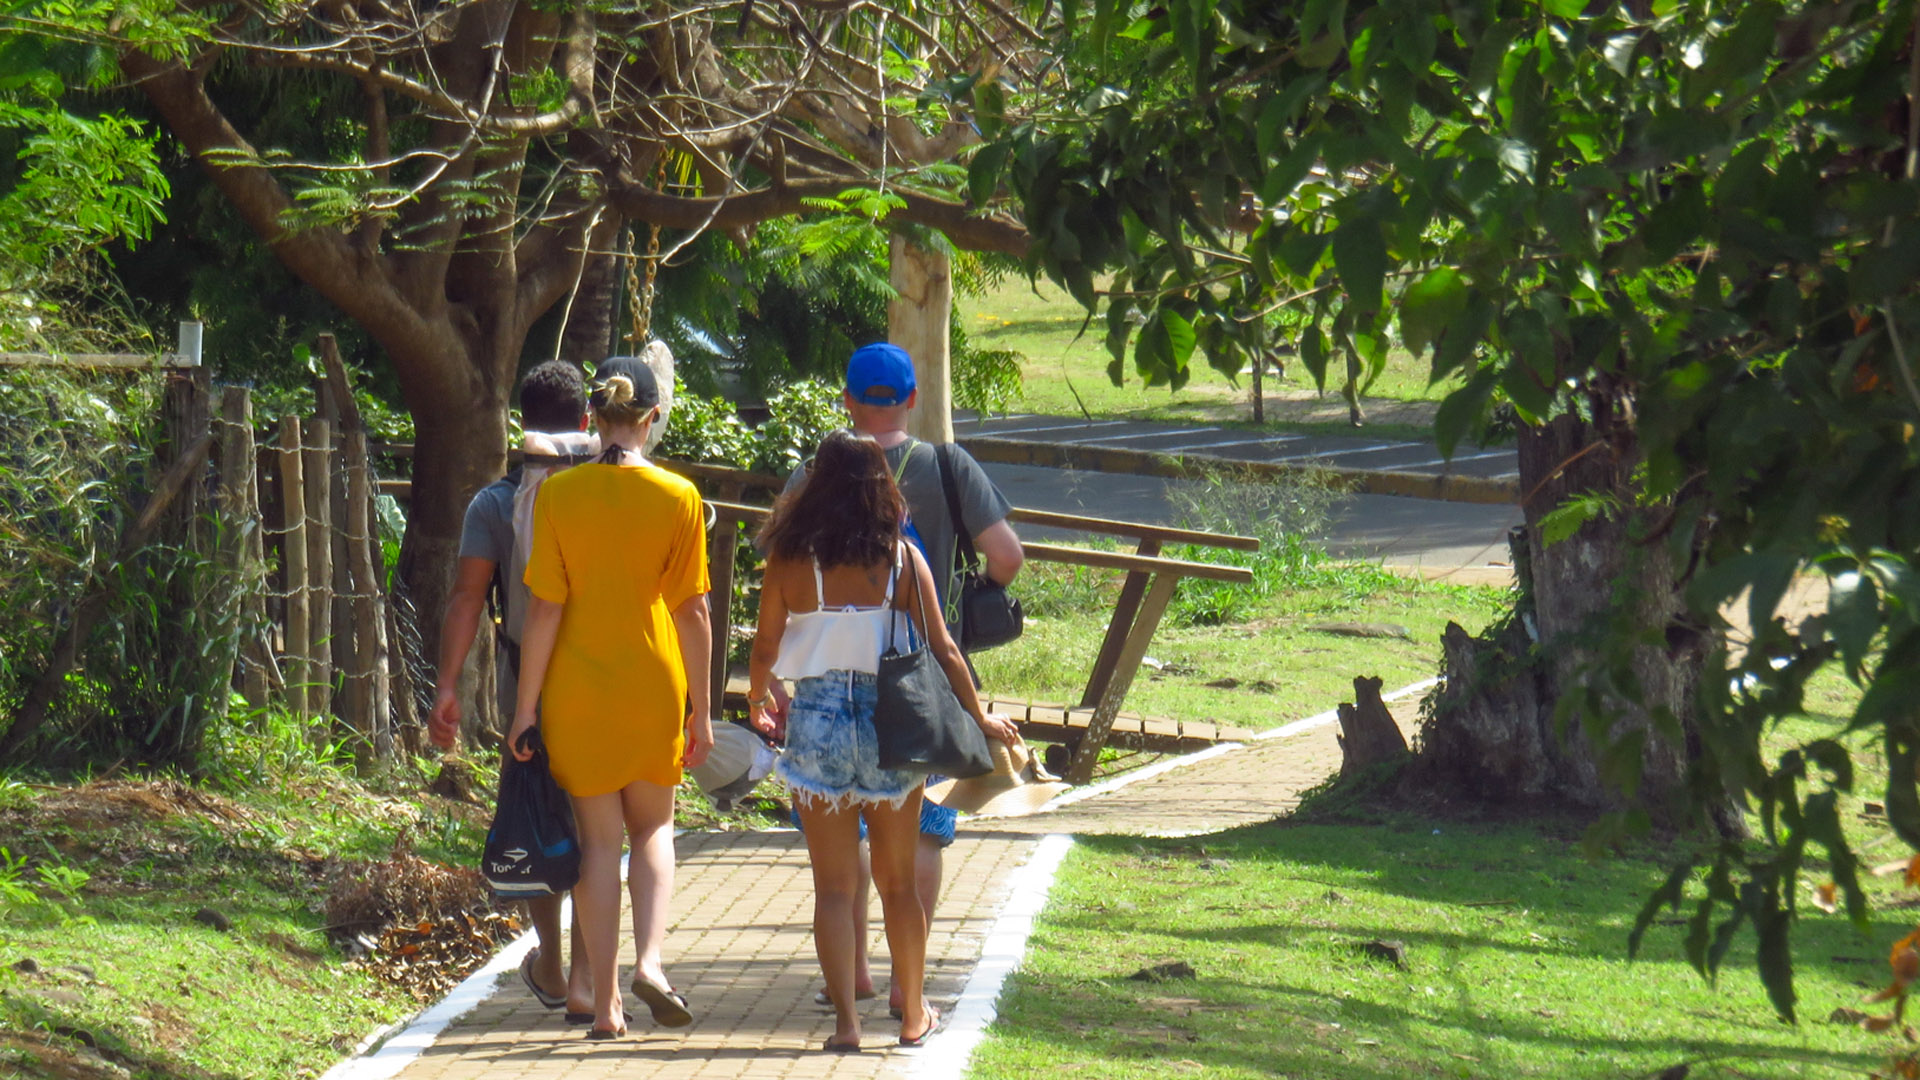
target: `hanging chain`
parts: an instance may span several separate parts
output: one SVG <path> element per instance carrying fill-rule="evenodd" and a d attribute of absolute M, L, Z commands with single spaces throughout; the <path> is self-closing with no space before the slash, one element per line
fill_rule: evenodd
<path fill-rule="evenodd" d="M 644 282 L 641 277 L 634 257 L 633 230 L 628 228 L 625 238 L 625 250 L 631 331 L 626 335 L 626 340 L 639 347 L 649 340 L 652 315 L 656 294 L 656 277 L 658 268 L 660 227 L 656 224 L 651 225 L 645 260 Z M 659 191 L 664 185 L 666 166 L 665 154 L 661 155 L 655 178 L 655 188 Z"/>

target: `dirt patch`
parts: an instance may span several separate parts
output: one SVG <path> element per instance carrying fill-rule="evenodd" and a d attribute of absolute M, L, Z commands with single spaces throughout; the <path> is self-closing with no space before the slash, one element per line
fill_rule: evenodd
<path fill-rule="evenodd" d="M 11 1078 L 17 1076 L 24 1080 L 124 1080 L 129 1074 L 128 1070 L 107 1060 L 82 1044 L 59 1038 L 51 1039 L 42 1034 L 28 1039 L 0 1031 L 0 1074 Z"/>
<path fill-rule="evenodd" d="M 195 817 L 232 825 L 248 824 L 256 819 L 249 810 L 221 796 L 174 780 L 165 779 L 144 781 L 128 780 L 99 781 L 76 787 L 46 787 L 29 807 L 0 815 L 0 820 L 13 819 L 24 823 L 57 824 L 78 831 L 102 830 L 181 817 Z"/>

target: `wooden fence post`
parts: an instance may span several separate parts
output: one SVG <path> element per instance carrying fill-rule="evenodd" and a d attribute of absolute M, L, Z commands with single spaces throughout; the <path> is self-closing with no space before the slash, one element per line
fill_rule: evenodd
<path fill-rule="evenodd" d="M 287 706 L 304 721 L 312 718 L 310 687 L 314 677 L 311 662 L 308 555 L 302 429 L 299 418 L 287 414 L 281 418 L 279 438 L 280 499 L 282 510 L 282 548 L 284 560 L 285 598 L 284 643 L 286 662 L 284 666 Z"/>
<path fill-rule="evenodd" d="M 355 642 L 354 667 L 346 674 L 351 719 L 364 742 L 356 747 L 356 759 L 364 768 L 375 757 L 385 757 L 391 754 L 391 734 L 384 721 L 387 695 L 385 624 L 380 612 L 382 592 L 374 558 L 376 541 L 371 515 L 372 503 L 365 433 L 351 430 L 345 437 L 347 488 L 347 544 L 352 563 L 351 610 Z"/>
<path fill-rule="evenodd" d="M 331 457 L 331 424 L 323 418 L 309 420 L 302 443 L 304 464 L 303 489 L 306 511 L 307 596 L 310 673 L 308 700 L 310 716 L 321 721 L 332 712 L 333 669 L 331 661 L 333 575 L 332 570 Z"/>
<path fill-rule="evenodd" d="M 218 499 L 223 518 L 220 557 L 233 582 L 235 593 L 229 600 L 231 617 L 235 623 L 236 639 L 223 662 L 227 676 L 219 685 L 232 686 L 234 665 L 242 666 L 242 692 L 250 707 L 263 710 L 267 703 L 266 668 L 259 662 L 259 639 L 264 623 L 264 604 L 258 584 L 261 563 L 253 558 L 260 530 L 255 483 L 253 432 L 249 391 L 243 386 L 224 386 L 222 393 Z"/>

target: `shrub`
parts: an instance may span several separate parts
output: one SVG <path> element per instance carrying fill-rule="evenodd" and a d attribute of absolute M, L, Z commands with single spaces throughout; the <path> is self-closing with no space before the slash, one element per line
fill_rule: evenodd
<path fill-rule="evenodd" d="M 40 366 L 0 370 L 0 596 L 0 730 L 6 729 L 29 687 L 37 680 L 81 598 L 97 588 L 107 591 L 107 612 L 82 644 L 78 662 L 23 756 L 45 765 L 105 761 L 194 766 L 206 727 L 229 703 L 222 663 L 238 633 L 228 602 L 245 583 L 179 543 L 153 542 L 123 561 L 114 561 L 122 533 L 153 485 L 161 379 L 155 374 L 109 375 Z"/>

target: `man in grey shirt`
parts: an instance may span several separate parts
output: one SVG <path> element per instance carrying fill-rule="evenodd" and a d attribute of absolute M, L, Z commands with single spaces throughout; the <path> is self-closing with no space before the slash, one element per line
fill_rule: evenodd
<path fill-rule="evenodd" d="M 911 437 L 906 430 L 907 418 L 916 398 L 916 377 L 907 351 L 889 343 L 875 343 L 856 350 L 849 361 L 843 399 L 853 430 L 875 440 L 882 448 L 921 541 L 949 628 L 956 620 L 952 604 L 957 532 L 943 486 L 936 447 Z M 1004 586 L 1010 584 L 1025 560 L 1020 542 L 1005 519 L 1012 508 L 978 463 L 958 445 L 947 446 L 960 515 L 989 578 Z M 954 841 L 955 811 L 924 801 L 915 869 L 916 889 L 930 928 L 943 876 L 943 848 Z M 855 993 L 860 998 L 874 993 L 866 946 L 869 939 L 865 898 L 870 874 L 863 852 L 860 889 L 862 901 L 854 905 L 856 954 Z M 787 705 L 785 687 L 776 680 L 773 686 L 777 709 L 784 715 Z M 805 477 L 804 467 L 790 475 L 785 490 L 793 490 Z M 824 990 L 815 1002 L 825 1003 Z"/>
<path fill-rule="evenodd" d="M 442 625 L 435 702 L 430 715 L 430 736 L 437 746 L 450 749 L 457 741 L 462 717 L 456 684 L 482 621 L 496 577 L 513 564 L 513 504 L 521 473 L 519 467 L 475 494 L 465 516 L 455 582 Z M 548 1008 L 567 1006 L 569 1022 L 581 1016 L 592 1019 L 592 989 L 585 964 L 563 965 L 560 924 L 561 895 L 529 899 L 529 914 L 540 944 L 521 965 L 521 978 L 533 995 Z M 579 432 L 587 426 L 585 384 L 577 366 L 555 359 L 532 368 L 523 379 L 519 393 L 523 426 L 526 431 Z M 509 656 L 511 646 L 504 637 L 497 640 L 495 678 L 502 715 L 510 718 L 517 702 L 517 671 Z M 572 956 L 585 956 L 577 919 L 572 936 Z"/>
<path fill-rule="evenodd" d="M 957 533 L 943 488 L 936 448 L 906 434 L 907 418 L 917 396 L 914 369 L 906 351 L 886 342 L 857 349 L 850 359 L 843 399 L 854 431 L 872 438 L 882 447 L 921 540 L 949 626 L 955 622 L 951 602 Z M 1024 563 L 1020 542 L 1005 519 L 1012 508 L 981 467 L 964 449 L 952 444 L 947 450 L 962 520 L 985 564 L 984 573 L 1002 586 L 1010 584 Z M 803 468 L 790 475 L 785 490 L 793 490 L 805 476 Z"/>

